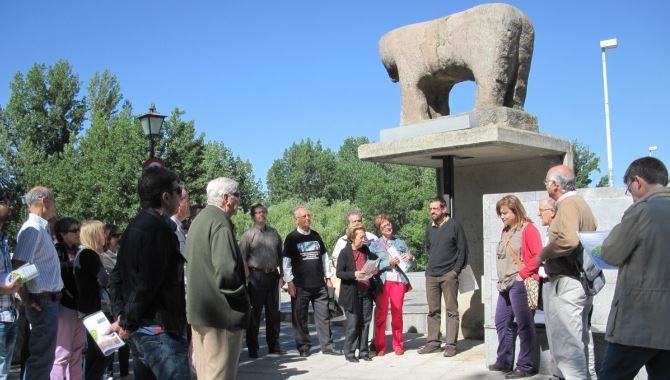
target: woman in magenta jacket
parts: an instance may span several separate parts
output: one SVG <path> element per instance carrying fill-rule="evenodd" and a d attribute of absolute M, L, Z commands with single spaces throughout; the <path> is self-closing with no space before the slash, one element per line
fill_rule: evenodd
<path fill-rule="evenodd" d="M 504 225 L 497 248 L 497 258 L 496 263 L 498 279 L 497 288 L 499 292 L 495 316 L 495 321 L 498 338 L 497 361 L 488 367 L 491 371 L 507 372 L 506 378 L 521 378 L 531 376 L 537 372 L 538 366 L 535 360 L 536 336 L 534 318 L 534 311 L 529 307 L 524 280 L 529 276 L 539 281 L 537 256 L 542 248 L 541 238 L 539 232 L 528 217 L 520 200 L 515 195 L 508 195 L 497 201 L 496 210 Z M 516 319 L 517 331 L 520 341 L 520 347 L 515 369 L 513 367 L 515 342 L 514 323 Z"/>

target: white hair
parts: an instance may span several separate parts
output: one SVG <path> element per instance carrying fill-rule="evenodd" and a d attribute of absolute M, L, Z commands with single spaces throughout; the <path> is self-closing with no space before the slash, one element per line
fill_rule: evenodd
<path fill-rule="evenodd" d="M 209 182 L 206 189 L 207 197 L 207 203 L 211 205 L 220 206 L 223 195 L 233 193 L 239 191 L 239 186 L 238 182 L 228 178 L 224 177 L 219 177 Z"/>
<path fill-rule="evenodd" d="M 36 206 L 40 199 L 49 198 L 53 198 L 53 191 L 45 187 L 38 186 L 33 188 L 24 195 L 24 203 L 29 207 Z"/>

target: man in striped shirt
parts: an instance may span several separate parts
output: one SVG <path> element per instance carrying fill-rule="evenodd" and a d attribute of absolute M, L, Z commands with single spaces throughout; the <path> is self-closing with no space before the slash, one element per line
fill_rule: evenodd
<path fill-rule="evenodd" d="M 18 291 L 25 305 L 27 318 L 32 327 L 29 348 L 30 355 L 26 363 L 24 379 L 44 379 L 49 378 L 54 358 L 58 325 L 57 321 L 63 283 L 60 272 L 60 265 L 57 253 L 48 226 L 48 220 L 55 216 L 56 205 L 54 192 L 45 187 L 38 186 L 31 189 L 25 196 L 25 202 L 29 210 L 28 219 L 22 226 L 18 234 L 16 248 L 12 264 L 15 269 L 26 263 L 33 263 L 37 268 L 39 276 L 27 282 L 25 287 Z"/>

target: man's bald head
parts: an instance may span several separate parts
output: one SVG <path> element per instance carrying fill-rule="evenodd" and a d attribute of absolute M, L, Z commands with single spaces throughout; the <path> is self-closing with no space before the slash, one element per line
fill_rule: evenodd
<path fill-rule="evenodd" d="M 574 171 L 569 166 L 563 165 L 557 165 L 548 170 L 545 180 L 545 185 L 549 196 L 555 200 L 557 200 L 564 193 L 575 190 L 575 180 Z"/>

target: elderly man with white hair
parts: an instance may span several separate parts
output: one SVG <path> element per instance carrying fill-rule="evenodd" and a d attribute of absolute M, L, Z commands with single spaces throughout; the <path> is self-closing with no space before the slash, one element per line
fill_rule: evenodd
<path fill-rule="evenodd" d="M 24 197 L 29 210 L 28 218 L 19 230 L 16 247 L 12 264 L 15 269 L 26 263 L 33 263 L 37 268 L 40 275 L 29 281 L 19 292 L 26 307 L 26 315 L 31 327 L 31 338 L 29 344 L 30 357 L 26 363 L 25 378 L 30 379 L 34 378 L 38 379 L 49 378 L 55 355 L 56 342 L 58 326 L 58 314 L 63 284 L 60 271 L 60 262 L 48 226 L 48 220 L 55 216 L 56 204 L 55 196 L 52 190 L 42 186 L 35 186 Z"/>
<path fill-rule="evenodd" d="M 237 182 L 228 178 L 222 177 L 210 181 L 207 186 L 208 205 L 199 214 L 190 227 L 186 245 L 188 263 L 187 309 L 188 320 L 192 327 L 192 337 L 198 380 L 216 379 L 236 379 L 243 334 L 248 325 L 250 302 L 246 282 L 243 259 L 236 241 L 234 227 L 231 218 L 237 211 L 240 201 L 239 186 Z"/>

